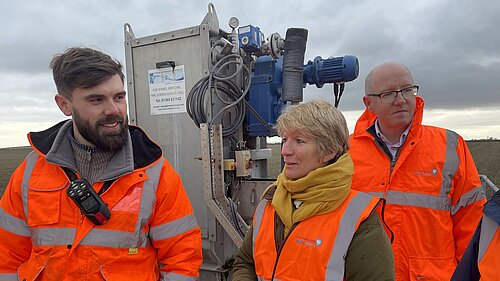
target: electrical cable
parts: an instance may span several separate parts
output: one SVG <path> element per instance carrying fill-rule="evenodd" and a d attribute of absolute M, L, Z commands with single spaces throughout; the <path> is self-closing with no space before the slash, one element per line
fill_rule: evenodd
<path fill-rule="evenodd" d="M 242 228 L 241 223 L 238 217 L 237 207 L 236 204 L 232 199 L 228 198 L 229 206 L 230 207 L 232 220 L 234 221 L 234 225 L 239 235 L 243 238 L 245 237 L 245 234 Z"/>
<path fill-rule="evenodd" d="M 245 70 L 249 78 L 250 72 L 247 66 L 243 64 L 243 58 L 237 54 L 233 54 L 225 56 L 214 65 L 210 69 L 210 74 L 199 80 L 192 88 L 187 97 L 187 113 L 199 128 L 201 123 L 207 123 L 207 111 L 205 107 L 206 92 L 211 88 L 216 96 L 225 106 L 217 112 L 209 123 L 210 126 L 221 114 L 221 123 L 227 115 L 229 109 L 235 106 L 236 116 L 229 126 L 223 126 L 222 136 L 226 137 L 230 136 L 237 132 L 244 120 L 247 108 L 266 129 L 274 135 L 276 135 L 276 131 L 264 120 L 245 98 L 249 90 L 251 84 L 251 80 L 247 77 L 247 84 L 241 95 L 237 86 L 230 80 L 243 70 Z M 236 64 L 237 68 L 230 76 L 224 76 L 220 75 L 221 70 L 232 64 Z M 231 99 L 227 102 L 221 95 L 221 92 Z"/>
<path fill-rule="evenodd" d="M 335 108 L 339 108 L 338 107 L 340 100 L 341 97 L 344 91 L 345 85 L 344 83 L 339 84 L 335 83 L 333 84 L 334 98 L 335 98 L 334 103 Z M 340 92 L 339 89 L 339 85 L 340 87 Z"/>
<path fill-rule="evenodd" d="M 246 103 L 242 102 L 245 98 L 249 90 L 251 81 L 249 79 L 243 92 L 230 80 L 244 70 L 249 78 L 250 70 L 243 64 L 243 60 L 239 54 L 232 54 L 224 57 L 215 64 L 210 70 L 209 74 L 198 81 L 193 87 L 189 93 L 186 101 L 188 114 L 199 128 L 202 122 L 211 125 L 220 117 L 221 123 L 229 109 L 234 108 L 235 112 L 234 120 L 230 120 L 229 126 L 223 126 L 223 137 L 230 136 L 238 131 L 244 121 L 246 109 Z M 207 119 L 207 111 L 205 107 L 207 97 L 206 95 L 207 91 L 213 92 L 218 99 L 225 105 L 222 109 L 217 112 L 209 122 Z M 231 64 L 236 64 L 236 70 L 231 74 L 227 76 L 222 76 L 220 72 Z M 222 97 L 223 93 L 226 98 Z"/>

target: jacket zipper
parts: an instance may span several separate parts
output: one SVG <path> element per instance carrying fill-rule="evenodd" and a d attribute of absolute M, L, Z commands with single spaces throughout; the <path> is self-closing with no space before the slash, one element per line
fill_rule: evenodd
<path fill-rule="evenodd" d="M 284 246 L 285 245 L 288 238 L 292 232 L 300 222 L 294 224 L 291 228 L 280 246 L 279 251 L 278 249 L 276 260 L 274 265 L 273 272 L 271 277 L 271 281 L 275 279 L 274 278 L 276 272 L 277 266 L 279 259 L 281 253 Z"/>
<path fill-rule="evenodd" d="M 383 198 L 386 198 L 386 191 L 388 188 L 390 181 L 393 169 L 395 167 L 396 161 L 395 156 L 393 159 L 392 155 L 385 145 L 380 143 L 379 142 L 378 138 L 374 136 L 373 142 L 375 143 L 376 147 L 377 147 L 383 151 L 386 155 L 389 161 L 390 165 L 390 171 L 387 185 L 386 186 L 386 190 L 384 190 L 384 193 Z M 399 153 L 399 149 L 398 151 L 397 155 Z"/>
<path fill-rule="evenodd" d="M 92 150 L 89 148 L 88 147 L 86 151 L 87 153 L 87 161 L 90 162 L 92 158 L 91 153 L 92 155 Z"/>
<path fill-rule="evenodd" d="M 390 184 L 393 170 L 400 155 L 400 152 L 405 148 L 403 147 L 407 146 L 408 140 L 408 135 L 401 147 L 400 146 L 396 154 L 392 159 L 391 157 L 390 169 L 389 180 L 388 184 Z"/>
<path fill-rule="evenodd" d="M 378 139 L 378 138 L 374 136 L 374 140 L 375 145 L 385 153 L 390 163 L 390 169 L 388 181 L 387 186 L 390 184 L 393 171 L 395 167 L 397 160 L 399 157 L 400 153 L 406 145 L 408 138 L 407 138 L 403 144 L 398 150 L 394 158 L 385 144 L 381 144 Z"/>
<path fill-rule="evenodd" d="M 390 183 L 393 170 L 395 166 L 396 162 L 396 157 L 395 157 L 391 159 L 390 162 L 390 170 L 389 179 L 388 183 Z M 399 149 L 398 152 L 399 154 Z"/>

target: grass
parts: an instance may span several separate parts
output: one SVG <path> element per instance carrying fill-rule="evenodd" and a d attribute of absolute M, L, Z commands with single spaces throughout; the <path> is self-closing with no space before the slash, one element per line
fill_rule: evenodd
<path fill-rule="evenodd" d="M 27 154 L 31 151 L 31 147 L 17 147 L 13 148 L 0 148 L 0 195 L 2 195 L 4 189 L 8 183 L 11 175 L 18 165 L 23 161 Z"/>

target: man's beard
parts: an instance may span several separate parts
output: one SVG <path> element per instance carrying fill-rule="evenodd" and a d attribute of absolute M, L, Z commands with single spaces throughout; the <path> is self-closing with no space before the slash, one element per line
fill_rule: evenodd
<path fill-rule="evenodd" d="M 128 120 L 124 121 L 122 117 L 118 115 L 108 116 L 97 121 L 93 127 L 88 120 L 84 120 L 78 113 L 75 109 L 73 112 L 73 120 L 81 135 L 85 139 L 96 146 L 96 147 L 105 151 L 110 151 L 114 152 L 122 148 L 125 143 L 127 139 L 128 125 Z M 110 133 L 101 132 L 99 129 L 103 124 L 117 122 L 120 129 L 118 132 Z"/>

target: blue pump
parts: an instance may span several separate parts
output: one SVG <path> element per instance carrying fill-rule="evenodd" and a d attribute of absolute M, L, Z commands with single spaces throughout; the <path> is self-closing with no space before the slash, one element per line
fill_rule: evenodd
<path fill-rule="evenodd" d="M 256 59 L 255 67 L 252 75 L 250 89 L 247 97 L 249 103 L 265 121 L 269 127 L 273 127 L 283 108 L 285 103 L 282 98 L 282 78 L 283 58 L 274 59 L 270 56 L 261 56 Z M 359 73 L 359 63 L 357 57 L 351 55 L 347 55 L 342 57 L 323 59 L 319 56 L 315 57 L 313 61 L 309 61 L 303 68 L 303 84 L 316 85 L 319 89 L 326 83 L 342 83 L 352 81 L 356 79 Z M 247 111 L 246 116 L 246 132 L 250 137 L 263 136 L 274 136 L 274 132 L 272 132 L 260 123 L 252 112 Z"/>

